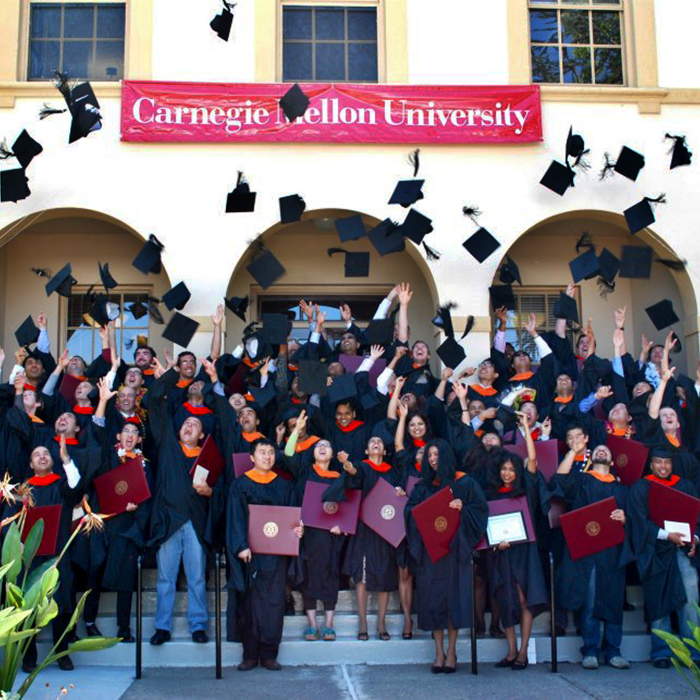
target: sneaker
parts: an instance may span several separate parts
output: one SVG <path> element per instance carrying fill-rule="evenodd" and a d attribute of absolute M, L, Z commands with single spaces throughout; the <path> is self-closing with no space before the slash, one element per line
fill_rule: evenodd
<path fill-rule="evenodd" d="M 588 656 L 583 659 L 582 664 L 582 668 L 589 670 L 597 670 L 599 665 L 597 657 L 593 656 Z"/>
<path fill-rule="evenodd" d="M 629 662 L 626 659 L 619 655 L 618 655 L 609 659 L 607 662 L 611 667 L 618 669 L 625 670 L 630 668 Z"/>

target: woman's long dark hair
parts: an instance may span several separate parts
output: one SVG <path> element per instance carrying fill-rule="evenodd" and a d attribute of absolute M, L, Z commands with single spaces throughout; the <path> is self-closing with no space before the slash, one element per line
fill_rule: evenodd
<path fill-rule="evenodd" d="M 456 469 L 456 460 L 454 452 L 449 443 L 443 439 L 440 438 L 428 441 L 425 446 L 421 467 L 421 474 L 423 481 L 432 484 L 436 477 L 443 483 L 454 480 Z M 429 462 L 429 452 L 432 447 L 437 447 L 439 455 L 439 461 L 437 473 L 434 471 Z"/>
<path fill-rule="evenodd" d="M 408 427 L 412 419 L 417 416 L 422 420 L 426 428 L 424 439 L 426 443 L 432 439 L 432 435 L 431 424 L 426 415 L 419 410 L 409 411 L 406 420 L 405 436 L 403 440 L 412 442 L 413 438 L 410 436 L 409 427 Z"/>
<path fill-rule="evenodd" d="M 500 453 L 504 450 L 499 446 L 487 448 L 480 439 L 472 449 L 465 453 L 462 464 L 465 472 L 478 480 L 484 488 L 487 484 L 487 476 L 491 471 L 493 465 L 500 460 Z"/>
<path fill-rule="evenodd" d="M 500 487 L 504 486 L 500 473 L 502 466 L 509 461 L 515 469 L 516 477 L 512 485 L 512 490 L 508 493 L 512 497 L 517 497 L 525 495 L 524 470 L 524 462 L 520 456 L 502 449 L 499 453 L 499 459 L 494 461 L 487 476 L 487 498 L 492 499 L 498 497 Z"/>

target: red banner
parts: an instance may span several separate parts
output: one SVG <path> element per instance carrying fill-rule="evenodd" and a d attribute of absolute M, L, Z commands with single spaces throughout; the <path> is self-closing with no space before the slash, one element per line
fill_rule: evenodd
<path fill-rule="evenodd" d="M 464 143 L 471 142 L 495 142 L 518 143 L 543 140 L 539 86 L 453 86 L 306 84 L 300 85 L 311 101 L 305 115 L 292 123 L 288 122 L 279 106 L 279 100 L 289 88 L 289 84 L 208 84 L 140 81 L 123 81 L 122 86 L 122 140 L 140 142 L 266 142 Z"/>

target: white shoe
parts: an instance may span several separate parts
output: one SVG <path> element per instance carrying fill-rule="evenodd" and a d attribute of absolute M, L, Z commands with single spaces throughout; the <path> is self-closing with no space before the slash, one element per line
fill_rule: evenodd
<path fill-rule="evenodd" d="M 618 655 L 611 658 L 607 663 L 614 668 L 623 670 L 625 669 L 629 669 L 630 665 L 628 661 L 623 657 Z"/>
<path fill-rule="evenodd" d="M 597 657 L 593 656 L 588 656 L 583 659 L 582 664 L 582 668 L 589 670 L 597 670 L 599 665 Z"/>

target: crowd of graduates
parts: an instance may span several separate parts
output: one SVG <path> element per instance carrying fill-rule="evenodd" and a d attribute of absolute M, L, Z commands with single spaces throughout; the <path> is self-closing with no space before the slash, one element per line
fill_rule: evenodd
<path fill-rule="evenodd" d="M 152 645 L 170 641 L 178 574 L 182 563 L 187 581 L 187 620 L 193 642 L 206 644 L 209 618 L 206 584 L 212 553 L 226 548 L 228 640 L 243 642 L 241 669 L 280 669 L 277 657 L 292 590 L 300 591 L 308 623 L 304 640 L 332 642 L 339 590 L 352 586 L 358 599 L 358 640 L 391 639 L 385 624 L 390 592 L 398 591 L 404 618 L 402 639 L 411 640 L 414 625 L 431 632 L 436 646 L 432 673 L 455 672 L 458 630 L 472 626 L 472 598 L 478 636 L 485 635 L 485 612 L 490 609 L 490 636 L 507 639 L 508 651 L 497 667 L 524 670 L 533 619 L 549 607 L 549 561 L 553 558 L 557 636 L 566 634 L 570 613 L 581 638 L 583 667 L 597 668 L 600 659 L 619 670 L 630 666 L 620 652 L 627 583 L 642 584 L 649 628 L 687 632 L 698 593 L 696 531 L 689 538 L 655 524 L 649 514 L 649 489 L 654 482 L 696 497 L 700 472 L 696 455 L 700 378 L 684 376 L 671 366 L 677 340 L 672 333 L 659 345 L 644 338 L 638 358 L 628 352 L 624 309 L 585 325 L 572 347 L 565 318 L 558 319 L 555 331 L 539 334 L 534 314 L 525 325 L 539 360 L 505 342 L 506 308 L 495 309 L 497 327 L 491 353 L 472 368 L 461 362 L 434 375 L 428 342 L 410 337 L 411 288 L 401 283 L 381 303 L 369 330 L 358 327 L 347 304 L 340 308 L 346 327 L 337 339 L 325 326 L 325 312 L 310 301 L 299 301 L 310 331 L 302 344 L 290 338 L 286 317 L 267 317 L 262 326 L 251 324 L 233 353 L 222 353 L 223 304 L 216 310 L 210 355 L 198 360 L 190 351 L 160 358 L 150 346 L 138 346 L 131 366 L 118 357 L 114 320 L 99 328 L 103 351 L 90 363 L 65 351 L 54 359 L 43 313 L 36 317 L 39 336 L 34 347 L 20 347 L 0 389 L 0 469 L 36 506 L 63 504 L 57 548 L 61 548 L 86 509 L 103 513 L 93 481 L 139 456 L 153 497 L 104 521 L 104 528 L 80 533 L 62 562 L 54 638 L 60 639 L 80 590 L 91 590 L 84 612 L 86 634 L 97 637 L 101 590 L 116 591 L 118 635 L 124 644 L 135 640 L 129 627 L 138 556 L 153 556 L 157 567 L 157 605 Z M 405 539 L 396 547 L 360 519 L 355 534 L 298 524 L 299 557 L 255 553 L 248 536 L 250 505 L 300 506 L 309 483 L 323 484 L 322 502 L 344 502 L 348 489 L 359 489 L 364 497 L 383 479 L 405 500 Z M 617 502 L 609 517 L 625 526 L 625 541 L 583 558 L 573 557 L 554 513 L 575 510 L 611 497 Z M 434 562 L 412 513 L 445 486 L 451 488 L 450 508 L 459 512 L 459 526 L 446 555 Z M 526 497 L 537 540 L 494 543 L 472 555 L 487 529 L 490 501 Z M 611 435 L 649 446 L 645 471 L 632 486 L 620 483 L 607 441 Z M 213 485 L 192 475 L 206 438 L 215 442 L 227 466 Z M 560 464 L 553 475 L 539 469 L 537 443 L 556 440 Z M 652 634 L 651 659 L 656 667 L 670 667 L 670 648 Z M 613 358 L 597 355 L 595 330 L 612 335 Z M 367 629 L 368 592 L 378 593 L 377 629 Z M 232 460 L 248 452 L 250 464 L 236 477 Z M 22 507 L 22 500 L 2 506 L 5 519 Z M 24 660 L 25 671 L 37 664 L 35 647 Z M 444 328 L 450 309 L 438 312 Z M 61 668 L 72 669 L 69 657 L 61 658 Z"/>

